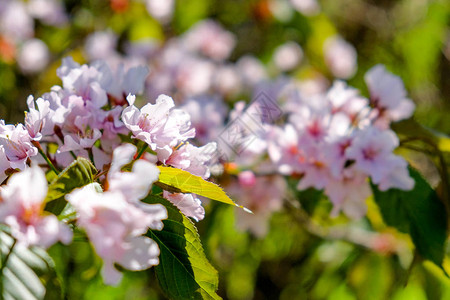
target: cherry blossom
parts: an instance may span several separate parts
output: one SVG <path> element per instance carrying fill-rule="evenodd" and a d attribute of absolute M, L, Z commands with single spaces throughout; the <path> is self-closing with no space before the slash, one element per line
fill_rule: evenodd
<path fill-rule="evenodd" d="M 251 210 L 254 214 L 249 214 L 242 210 L 236 210 L 236 226 L 241 230 L 248 230 L 258 237 L 263 237 L 267 232 L 269 228 L 269 220 L 272 213 L 278 211 L 282 208 L 283 198 L 286 188 L 286 182 L 280 175 L 272 176 L 260 176 L 256 177 L 251 171 L 244 171 L 239 174 L 238 181 L 234 181 L 227 189 L 232 197 L 238 197 L 239 203 Z"/>
<path fill-rule="evenodd" d="M 103 267 L 102 272 L 105 283 L 114 285 L 119 283 L 122 275 L 113 265 L 117 263 L 126 268 L 135 271 L 144 270 L 159 263 L 159 249 L 157 244 L 151 239 L 142 235 L 146 233 L 149 228 L 161 231 L 163 225 L 161 220 L 167 218 L 167 212 L 163 206 L 156 204 L 146 212 L 139 207 L 128 202 L 123 194 L 119 191 L 98 192 L 99 186 L 95 183 L 74 191 L 65 197 L 74 207 L 78 215 L 77 225 L 84 228 L 97 253 L 103 260 Z"/>
<path fill-rule="evenodd" d="M 124 109 L 122 116 L 123 121 L 125 125 L 132 133 L 134 138 L 140 139 L 148 144 L 152 150 L 156 151 L 163 159 L 167 159 L 173 151 L 172 148 L 181 142 L 186 140 L 187 138 L 194 137 L 195 133 L 195 129 L 189 129 L 190 125 L 189 116 L 182 112 L 177 110 L 172 110 L 174 104 L 173 99 L 165 95 L 160 95 L 156 100 L 156 104 L 147 104 L 140 109 L 134 106 L 134 98 L 129 96 L 130 106 Z"/>
<path fill-rule="evenodd" d="M 0 222 L 8 225 L 11 229 L 12 236 L 17 239 L 17 242 L 25 246 L 30 246 L 35 245 L 47 248 L 59 241 L 67 244 L 71 242 L 72 238 L 72 232 L 66 224 L 59 222 L 56 216 L 43 211 L 45 204 L 45 200 L 47 193 L 47 182 L 44 172 L 36 165 L 32 167 L 11 176 L 7 185 L 2 187 L 0 191 L 0 195 L 3 200 L 0 204 Z"/>
<path fill-rule="evenodd" d="M 2 158 L 7 160 L 10 168 L 24 170 L 26 166 L 27 159 L 36 155 L 38 152 L 37 148 L 33 146 L 31 138 L 29 134 L 24 125 L 20 124 L 16 125 L 5 125 L 4 121 L 0 119 L 0 146 L 2 150 L 1 154 Z"/>
<path fill-rule="evenodd" d="M 376 123 L 383 128 L 386 128 L 391 121 L 397 121 L 408 118 L 412 115 L 416 105 L 408 98 L 402 81 L 399 77 L 389 73 L 383 65 L 376 65 L 365 74 L 365 80 L 369 90 L 371 105 L 375 108 L 377 113 L 376 116 L 377 120 Z"/>
<path fill-rule="evenodd" d="M 200 200 L 193 194 L 171 193 L 165 191 L 162 195 L 166 198 L 176 206 L 185 216 L 193 218 L 197 222 L 203 219 L 205 215 L 205 211 Z"/>
<path fill-rule="evenodd" d="M 347 79 L 352 77 L 356 73 L 357 67 L 357 55 L 356 51 L 353 46 L 339 36 L 333 36 L 328 38 L 324 45 L 324 50 L 325 62 L 334 76 L 338 78 Z"/>

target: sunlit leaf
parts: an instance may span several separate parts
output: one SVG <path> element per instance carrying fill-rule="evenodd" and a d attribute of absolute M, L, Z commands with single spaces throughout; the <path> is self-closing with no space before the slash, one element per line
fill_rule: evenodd
<path fill-rule="evenodd" d="M 171 299 L 221 299 L 216 293 L 218 286 L 218 273 L 210 263 L 206 257 L 196 228 L 192 222 L 167 200 L 158 196 L 151 195 L 144 200 L 149 203 L 161 203 L 167 208 L 168 214 L 168 219 L 163 221 L 164 225 L 163 231 L 150 230 L 147 235 L 157 242 L 160 250 L 159 263 L 155 268 L 156 274 L 162 289 L 167 296 Z"/>
<path fill-rule="evenodd" d="M 247 209 L 233 202 L 219 186 L 211 182 L 205 180 L 186 171 L 180 169 L 162 166 L 158 166 L 160 172 L 159 183 L 162 183 L 163 188 L 172 192 L 192 193 L 209 198 L 209 199 L 240 207 L 247 211 Z"/>

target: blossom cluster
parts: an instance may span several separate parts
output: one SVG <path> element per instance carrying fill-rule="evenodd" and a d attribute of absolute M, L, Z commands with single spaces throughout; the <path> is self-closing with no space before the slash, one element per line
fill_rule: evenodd
<path fill-rule="evenodd" d="M 135 106 L 136 94 L 141 93 L 148 72 L 146 67 L 125 68 L 121 63 L 114 72 L 105 62 L 99 61 L 91 65 L 81 65 L 66 57 L 57 72 L 62 81 L 62 86 L 55 86 L 47 93 L 36 99 L 30 95 L 27 101 L 28 107 L 23 124 L 11 125 L 0 122 L 0 179 L 6 183 L 1 189 L 0 222 L 9 226 L 13 237 L 21 244 L 28 246 L 36 245 L 47 248 L 59 241 L 67 244 L 71 242 L 73 225 L 84 229 L 96 252 L 103 260 L 103 276 L 106 283 L 117 284 L 122 274 L 114 267 L 116 263 L 129 270 L 143 270 L 159 263 L 159 249 L 157 244 L 145 235 L 149 229 L 161 230 L 163 226 L 162 220 L 167 218 L 167 210 L 160 204 L 147 204 L 141 201 L 148 195 L 154 182 L 158 180 L 159 171 L 155 164 L 164 164 L 179 168 L 206 179 L 211 175 L 206 163 L 211 157 L 211 153 L 201 153 L 203 148 L 188 143 L 188 139 L 195 137 L 195 129 L 191 127 L 189 113 L 175 107 L 174 101 L 166 95 L 159 95 L 154 104 L 148 103 L 141 108 Z M 71 164 L 78 156 L 92 161 L 99 173 L 97 181 L 75 190 L 65 196 L 69 206 L 76 212 L 76 221 L 68 225 L 46 210 L 48 185 L 43 169 L 57 173 Z M 187 216 L 197 220 L 204 219 L 204 210 L 199 199 L 193 194 L 163 193 L 163 195 Z M 216 143 L 205 145 L 214 151 Z"/>
<path fill-rule="evenodd" d="M 367 71 L 365 78 L 371 96 L 364 98 L 359 91 L 338 80 L 327 90 L 311 93 L 299 82 L 295 81 L 286 82 L 266 89 L 266 93 L 271 93 L 278 102 L 284 114 L 285 124 L 276 124 L 274 119 L 271 123 L 264 120 L 264 114 L 252 112 L 252 106 L 240 113 L 240 118 L 253 116 L 253 123 L 259 122 L 258 130 L 247 128 L 244 138 L 255 140 L 239 154 L 247 158 L 241 166 L 262 173 L 271 172 L 300 179 L 297 186 L 300 191 L 310 188 L 324 191 L 334 206 L 332 215 L 336 216 L 342 209 L 348 217 L 359 218 L 365 215 L 367 208 L 365 200 L 371 193 L 369 179 L 382 191 L 394 188 L 405 190 L 412 190 L 415 181 L 410 177 L 406 160 L 393 152 L 399 145 L 399 139 L 389 126 L 393 122 L 410 117 L 415 107 L 412 101 L 408 99 L 402 81 L 396 76 L 390 73 L 380 64 Z M 265 153 L 270 157 L 269 162 L 263 163 Z M 259 162 L 252 166 L 249 162 Z M 255 150 L 253 144 L 259 145 Z M 241 183 L 242 188 L 247 184 Z"/>

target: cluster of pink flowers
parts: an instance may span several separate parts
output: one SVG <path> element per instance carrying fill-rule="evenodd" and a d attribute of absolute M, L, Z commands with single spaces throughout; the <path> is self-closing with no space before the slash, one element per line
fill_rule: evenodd
<path fill-rule="evenodd" d="M 149 193 L 153 182 L 158 181 L 159 171 L 155 164 L 164 164 L 179 168 L 206 179 L 211 175 L 207 163 L 216 147 L 216 143 L 210 143 L 200 148 L 188 143 L 188 139 L 195 137 L 195 129 L 191 127 L 189 113 L 176 108 L 173 99 L 165 95 L 160 95 L 153 104 L 148 103 L 139 109 L 135 106 L 136 94 L 141 93 L 148 70 L 144 67 L 127 68 L 119 64 L 114 72 L 102 61 L 89 65 L 81 65 L 66 57 L 57 72 L 62 81 L 62 86 L 55 86 L 47 93 L 36 99 L 30 96 L 27 101 L 29 109 L 25 116 L 24 124 L 8 125 L 1 119 L 0 126 L 0 166 L 1 180 L 7 183 L 1 188 L 0 221 L 11 228 L 11 234 L 19 243 L 27 246 L 35 245 L 47 248 L 56 242 L 71 243 L 72 232 L 69 226 L 44 210 L 48 184 L 42 168 L 64 169 L 78 156 L 91 160 L 99 171 L 99 181 L 75 190 L 64 197 L 76 211 L 78 227 L 83 228 L 97 253 L 104 261 L 103 276 L 106 283 L 117 284 L 122 275 L 114 266 L 115 262 L 130 270 L 143 270 L 159 263 L 159 246 L 145 235 L 149 229 L 159 230 L 163 228 L 162 220 L 168 217 L 166 209 L 161 204 L 146 204 L 142 201 Z M 163 193 L 165 197 L 176 205 L 182 213 L 196 220 L 202 220 L 205 213 L 200 200 L 193 194 Z M 129 172 L 122 171 L 122 167 L 133 165 Z M 121 140 L 131 141 L 136 145 Z M 207 146 L 209 151 L 202 151 Z"/>
<path fill-rule="evenodd" d="M 415 183 L 409 175 L 407 161 L 392 152 L 399 146 L 398 136 L 388 128 L 391 122 L 411 117 L 415 106 L 407 96 L 401 79 L 387 71 L 384 66 L 378 65 L 367 72 L 365 78 L 370 94 L 369 100 L 360 95 L 358 90 L 348 86 L 344 82 L 338 81 L 327 91 L 314 94 L 308 98 L 302 97 L 302 88 L 294 83 L 286 87 L 279 96 L 284 99 L 284 106 L 288 112 L 288 122 L 283 127 L 270 125 L 267 131 L 267 152 L 280 174 L 301 176 L 297 188 L 301 190 L 312 188 L 324 191 L 334 205 L 333 215 L 337 214 L 341 209 L 350 217 L 358 218 L 364 215 L 366 211 L 365 199 L 371 194 L 368 178 L 383 191 L 392 188 L 411 190 Z"/>

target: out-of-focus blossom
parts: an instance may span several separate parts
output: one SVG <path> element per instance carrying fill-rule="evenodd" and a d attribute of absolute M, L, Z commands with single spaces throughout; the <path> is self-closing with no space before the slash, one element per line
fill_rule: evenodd
<path fill-rule="evenodd" d="M 8 225 L 11 229 L 11 233 L 18 243 L 27 246 L 37 245 L 46 249 L 58 241 L 68 244 L 72 239 L 72 232 L 66 224 L 59 222 L 56 216 L 44 212 L 43 210 L 45 205 L 44 201 L 46 197 L 48 187 L 44 172 L 36 165 L 10 177 L 8 184 L 0 189 L 0 193 L 2 200 L 0 203 L 0 222 Z"/>
<path fill-rule="evenodd" d="M 267 1 L 267 5 L 270 12 L 275 18 L 283 22 L 287 22 L 291 20 L 294 15 L 295 11 L 292 8 L 292 6 L 288 1 L 284 0 L 276 0 L 272 1 Z"/>
<path fill-rule="evenodd" d="M 249 55 L 247 55 L 240 58 L 237 63 L 237 67 L 240 73 L 243 78 L 244 82 L 248 87 L 252 87 L 257 84 L 267 79 L 268 75 L 263 64 L 256 58 Z"/>
<path fill-rule="evenodd" d="M 148 68 L 142 65 L 136 66 L 130 66 L 126 67 L 123 63 L 119 63 L 116 67 L 111 67 L 104 61 L 96 61 L 93 65 L 100 73 L 99 81 L 101 86 L 109 95 L 113 96 L 119 105 L 125 104 L 125 97 L 130 94 L 134 95 L 142 93 L 146 77 L 148 73 Z"/>
<path fill-rule="evenodd" d="M 117 45 L 117 35 L 110 31 L 96 31 L 87 37 L 86 41 L 85 48 L 84 48 L 88 58 L 91 60 L 106 59 L 116 54 L 115 49 Z"/>
<path fill-rule="evenodd" d="M 171 193 L 164 191 L 163 196 L 175 205 L 185 216 L 193 218 L 197 222 L 203 219 L 205 215 L 205 211 L 201 204 L 202 204 L 200 200 L 193 194 Z"/>
<path fill-rule="evenodd" d="M 324 44 L 324 54 L 325 62 L 330 70 L 332 74 L 338 78 L 345 79 L 351 78 L 356 73 L 357 69 L 357 55 L 356 51 L 353 46 L 340 37 L 334 36 L 327 39 Z"/>
<path fill-rule="evenodd" d="M 172 16 L 174 10 L 175 0 L 146 0 L 146 6 L 147 10 L 151 16 L 163 23 L 166 23 L 171 20 Z"/>
<path fill-rule="evenodd" d="M 374 127 L 370 127 L 357 133 L 350 147 L 345 151 L 348 158 L 355 160 L 354 168 L 371 176 L 372 179 L 375 184 L 385 183 L 380 187 L 384 190 L 391 187 L 395 187 L 406 190 L 412 189 L 414 182 L 410 177 L 407 171 L 407 163 L 400 157 L 393 154 L 392 152 L 398 145 L 398 139 L 394 132 L 388 130 L 382 131 Z"/>
<path fill-rule="evenodd" d="M 190 51 L 194 51 L 199 52 L 213 59 L 220 61 L 229 57 L 236 43 L 235 37 L 229 32 L 225 30 L 217 23 L 212 20 L 204 20 L 191 27 L 184 37 L 184 42 Z"/>
<path fill-rule="evenodd" d="M 5 5 L 0 12 L 0 33 L 17 42 L 25 40 L 32 37 L 34 32 L 34 24 L 33 20 L 27 11 L 25 4 L 21 1 L 7 1 Z"/>
<path fill-rule="evenodd" d="M 38 19 L 42 22 L 49 25 L 61 25 L 67 22 L 68 18 L 64 10 L 64 6 L 62 2 L 57 0 L 29 0 L 28 3 L 28 10 L 33 17 Z"/>
<path fill-rule="evenodd" d="M 360 95 L 358 90 L 350 87 L 341 81 L 336 81 L 328 91 L 319 91 L 307 97 L 295 82 L 289 82 L 278 89 L 271 89 L 270 98 L 282 102 L 282 108 L 288 113 L 287 122 L 283 127 L 272 125 L 265 127 L 264 137 L 267 143 L 267 152 L 275 169 L 283 175 L 301 175 L 297 188 L 301 190 L 309 188 L 322 189 L 334 205 L 333 216 L 342 210 L 349 217 L 358 218 L 364 215 L 366 211 L 365 198 L 370 195 L 369 178 L 383 191 L 392 188 L 411 190 L 415 183 L 409 175 L 406 160 L 392 153 L 399 144 L 396 135 L 391 131 L 386 129 L 392 119 L 387 118 L 383 121 L 386 126 L 378 126 L 378 107 Z M 405 96 L 397 91 L 397 95 Z M 400 91 L 405 91 L 402 85 Z M 398 88 L 398 82 L 394 86 Z M 348 191 L 354 191 L 351 195 Z"/>
<path fill-rule="evenodd" d="M 347 86 L 344 82 L 340 81 L 336 81 L 327 93 L 327 97 L 332 105 L 332 112 L 335 113 L 341 112 L 347 115 L 354 125 L 357 125 L 361 118 L 368 117 L 369 112 L 368 101 L 367 99 L 359 95 L 359 91 L 353 88 Z"/>
<path fill-rule="evenodd" d="M 249 214 L 242 210 L 236 210 L 236 226 L 242 231 L 248 230 L 258 237 L 262 237 L 267 234 L 269 224 L 269 220 L 272 214 L 282 208 L 283 199 L 286 188 L 286 184 L 284 178 L 280 176 L 265 176 L 257 177 L 253 180 L 248 180 L 251 175 L 247 172 L 242 172 L 239 176 L 239 180 L 231 185 L 227 187 L 227 192 L 233 197 L 239 198 L 239 203 L 251 210 L 254 214 Z"/>
<path fill-rule="evenodd" d="M 218 90 L 219 94 L 227 96 L 233 96 L 238 95 L 242 88 L 241 81 L 241 77 L 237 69 L 232 65 L 227 65 L 218 68 L 214 77 L 213 86 Z"/>
<path fill-rule="evenodd" d="M 125 50 L 126 54 L 130 57 L 134 57 L 146 59 L 150 59 L 158 50 L 159 46 L 159 42 L 156 40 L 151 38 L 147 38 L 145 39 L 141 39 L 137 41 L 130 42 L 125 45 Z"/>
<path fill-rule="evenodd" d="M 300 164 L 304 162 L 305 159 L 299 143 L 299 134 L 291 124 L 287 124 L 284 128 L 273 127 L 271 131 L 268 143 L 268 152 L 269 156 L 276 166 L 281 174 L 288 175 L 301 172 L 300 168 Z"/>
<path fill-rule="evenodd" d="M 192 57 L 184 61 L 179 67 L 177 71 L 176 82 L 177 87 L 185 93 L 186 95 L 191 96 L 202 94 L 207 92 L 211 88 L 215 69 L 214 64 L 209 61 Z"/>
<path fill-rule="evenodd" d="M 29 39 L 24 43 L 20 49 L 19 54 L 17 58 L 18 64 L 21 69 L 24 73 L 35 73 L 41 71 L 46 67 L 48 63 L 50 58 L 50 54 L 47 45 L 42 41 L 38 39 Z"/>
<path fill-rule="evenodd" d="M 320 11 L 320 7 L 317 1 L 315 0 L 290 0 L 291 3 L 296 10 L 301 13 L 305 15 L 310 16 L 317 15 Z"/>
<path fill-rule="evenodd" d="M 179 108 L 190 114 L 192 127 L 195 128 L 195 138 L 202 144 L 203 144 L 216 139 L 221 130 L 223 130 L 223 126 L 227 112 L 227 108 L 221 99 L 208 97 L 196 97 L 187 99 Z"/>
<path fill-rule="evenodd" d="M 370 100 L 371 104 L 376 110 L 376 124 L 386 129 L 391 121 L 397 121 L 408 118 L 413 114 L 416 105 L 408 98 L 402 81 L 399 77 L 389 73 L 383 65 L 377 65 L 369 70 L 365 75 L 365 80 L 370 93 Z"/>
<path fill-rule="evenodd" d="M 325 193 L 333 204 L 333 209 L 331 213 L 332 216 L 337 216 L 341 210 L 348 216 L 354 219 L 358 219 L 364 216 L 367 211 L 366 199 L 371 195 L 371 189 L 366 175 L 355 170 L 355 168 L 347 168 L 341 172 L 338 177 L 334 178 L 328 182 L 325 188 Z"/>
<path fill-rule="evenodd" d="M 297 67 L 301 61 L 303 57 L 303 51 L 301 47 L 297 43 L 293 42 L 289 42 L 277 47 L 273 55 L 273 60 L 278 69 L 282 71 L 290 71 Z"/>

